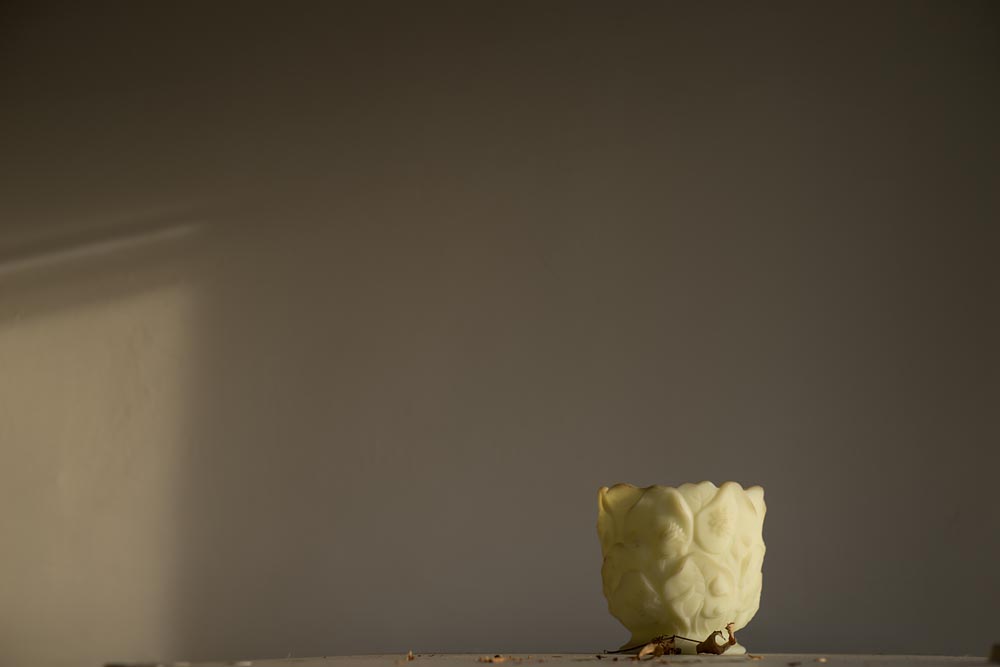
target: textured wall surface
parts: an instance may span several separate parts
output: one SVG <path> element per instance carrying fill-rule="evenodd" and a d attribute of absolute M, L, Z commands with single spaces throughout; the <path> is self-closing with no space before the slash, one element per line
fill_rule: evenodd
<path fill-rule="evenodd" d="M 603 485 L 735 480 L 767 489 L 762 609 L 739 637 L 751 650 L 982 653 L 997 638 L 1000 539 L 998 342 L 998 15 L 992 3 L 476 3 L 283 4 L 15 3 L 0 6 L 0 499 L 0 664 L 76 665 L 126 659 L 252 658 L 396 651 L 590 651 L 619 645 L 628 634 L 606 611 L 596 530 L 597 489 Z"/>

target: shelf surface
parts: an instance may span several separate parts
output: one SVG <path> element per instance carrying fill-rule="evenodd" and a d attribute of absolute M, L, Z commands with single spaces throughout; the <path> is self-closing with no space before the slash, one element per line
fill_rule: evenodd
<path fill-rule="evenodd" d="M 625 667 L 636 662 L 629 656 L 620 656 L 588 654 L 504 654 L 500 656 L 481 654 L 426 654 L 415 654 L 411 661 L 403 654 L 313 657 L 309 658 L 291 657 L 276 659 L 189 663 L 185 662 L 155 664 L 145 663 L 109 663 L 108 667 L 484 667 L 489 664 L 504 667 L 579 667 L 583 662 L 610 667 Z M 733 656 L 693 655 L 673 656 L 643 660 L 642 663 L 651 667 L 668 664 L 745 664 L 749 667 L 902 667 L 911 665 L 917 667 L 946 667 L 982 665 L 992 665 L 985 657 L 950 656 L 834 654 L 752 654 Z"/>

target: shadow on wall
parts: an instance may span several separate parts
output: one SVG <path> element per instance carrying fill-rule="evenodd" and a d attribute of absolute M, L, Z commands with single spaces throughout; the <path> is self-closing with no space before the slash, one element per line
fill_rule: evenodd
<path fill-rule="evenodd" d="M 125 220 L 109 223 L 71 221 L 66 223 L 35 222 L 28 226 L 5 233 L 0 243 L 0 293 L 5 307 L 0 314 L 0 324 L 7 320 L 36 316 L 50 310 L 60 311 L 85 305 L 91 302 L 112 300 L 186 279 L 191 273 L 193 245 L 205 231 L 203 224 L 192 221 L 192 212 L 171 211 L 164 213 L 147 213 L 131 215 Z"/>

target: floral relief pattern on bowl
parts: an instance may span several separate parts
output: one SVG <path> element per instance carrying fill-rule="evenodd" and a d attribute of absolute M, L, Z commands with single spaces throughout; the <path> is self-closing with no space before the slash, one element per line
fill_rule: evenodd
<path fill-rule="evenodd" d="M 762 565 L 765 551 L 762 530 L 766 509 L 763 489 L 757 485 L 746 489 L 736 482 L 725 482 L 719 487 L 708 481 L 695 484 L 684 484 L 676 488 L 656 485 L 642 488 L 625 483 L 599 489 L 598 533 L 603 553 L 602 580 L 609 611 L 633 634 L 627 646 L 640 644 L 662 635 L 701 639 L 733 622 L 735 631 L 745 627 L 759 608 L 762 583 Z"/>

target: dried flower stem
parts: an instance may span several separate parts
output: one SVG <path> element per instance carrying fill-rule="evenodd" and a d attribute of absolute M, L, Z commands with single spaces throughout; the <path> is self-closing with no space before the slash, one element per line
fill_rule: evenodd
<path fill-rule="evenodd" d="M 642 644 L 611 651 L 606 650 L 604 654 L 618 654 L 627 653 L 634 650 L 641 649 L 651 643 L 658 643 L 669 640 L 679 639 L 697 644 L 697 640 L 690 639 L 679 635 L 671 635 L 669 636 L 663 636 L 655 637 L 649 642 Z"/>
<path fill-rule="evenodd" d="M 696 643 L 696 654 L 714 654 L 718 655 L 724 653 L 728 648 L 736 643 L 736 638 L 733 629 L 735 623 L 731 622 L 724 627 L 729 635 L 728 640 L 721 643 L 716 641 L 716 637 L 722 637 L 723 633 L 718 630 L 714 631 L 702 642 L 678 635 L 658 636 L 646 643 L 612 651 L 605 651 L 606 654 L 618 654 L 632 652 L 638 650 L 637 660 L 647 657 L 659 657 L 665 654 L 673 654 L 680 653 L 680 649 L 675 647 L 675 639 Z"/>
<path fill-rule="evenodd" d="M 729 634 L 728 640 L 723 643 L 716 642 L 716 637 L 721 637 L 723 633 L 720 631 L 715 631 L 707 638 L 703 642 L 699 643 L 696 649 L 698 654 L 705 653 L 714 654 L 718 655 L 724 653 L 728 648 L 736 643 L 735 635 L 733 630 L 734 624 L 731 622 L 724 627 Z"/>

